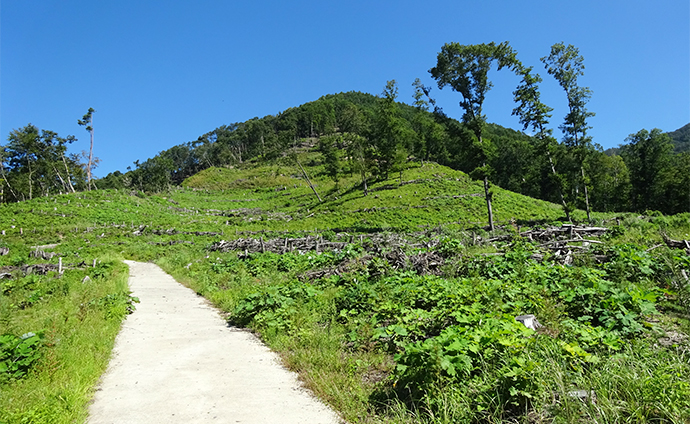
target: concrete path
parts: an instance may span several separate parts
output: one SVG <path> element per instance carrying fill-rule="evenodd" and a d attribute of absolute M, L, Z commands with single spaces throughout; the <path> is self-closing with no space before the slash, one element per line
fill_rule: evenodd
<path fill-rule="evenodd" d="M 303 389 L 294 374 L 279 365 L 279 358 L 249 332 L 229 327 L 218 312 L 192 291 L 178 283 L 154 264 L 125 261 L 130 267 L 129 287 L 140 300 L 135 312 L 126 319 L 116 341 L 112 359 L 90 406 L 89 424 L 221 423 L 285 423 L 334 424 L 342 422 L 334 413 Z"/>

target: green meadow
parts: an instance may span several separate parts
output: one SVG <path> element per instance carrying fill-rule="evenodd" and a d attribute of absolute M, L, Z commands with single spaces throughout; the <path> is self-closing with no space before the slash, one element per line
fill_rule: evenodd
<path fill-rule="evenodd" d="M 580 209 L 571 214 L 576 228 L 571 231 L 561 206 L 492 187 L 496 232 L 487 231 L 483 185 L 461 172 L 433 163 L 413 163 L 402 173 L 369 183 L 366 196 L 359 175 L 343 174 L 336 185 L 315 153 L 299 154 L 313 189 L 299 168 L 287 159 L 267 164 L 252 162 L 233 168 L 209 168 L 185 180 L 181 186 L 154 195 L 132 190 L 101 190 L 46 197 L 0 206 L 0 246 L 8 249 L 0 260 L 0 423 L 83 423 L 87 405 L 107 364 L 117 330 L 138 303 L 126 286 L 128 271 L 121 259 L 153 261 L 227 313 L 230 324 L 251 328 L 295 370 L 306 385 L 351 423 L 552 422 L 690 422 L 690 282 L 690 253 L 664 240 L 690 240 L 690 215 L 593 213 L 591 223 Z M 262 247 L 233 250 L 222 246 L 242 239 Z M 541 325 L 532 330 L 514 318 L 532 314 Z"/>

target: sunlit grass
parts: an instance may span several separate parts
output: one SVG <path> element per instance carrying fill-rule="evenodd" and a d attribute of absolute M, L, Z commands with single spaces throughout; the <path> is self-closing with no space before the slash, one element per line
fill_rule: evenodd
<path fill-rule="evenodd" d="M 94 392 L 94 386 L 107 366 L 114 341 L 124 315 L 117 306 L 110 306 L 98 301 L 109 295 L 127 293 L 128 267 L 110 257 L 101 257 L 102 262 L 112 263 L 112 269 L 102 278 L 94 277 L 91 282 L 82 283 L 82 279 L 91 272 L 68 269 L 59 280 L 55 274 L 40 278 L 39 286 L 57 285 L 55 292 L 44 295 L 43 299 L 23 310 L 16 310 L 17 296 L 9 292 L 1 296 L 0 313 L 3 318 L 1 334 L 9 333 L 18 335 L 31 332 L 42 333 L 44 346 L 41 350 L 41 358 L 27 377 L 16 381 L 6 382 L 0 386 L 0 422 L 13 423 L 65 423 L 82 422 L 86 417 L 88 404 Z"/>
<path fill-rule="evenodd" d="M 319 202 L 298 169 L 288 161 L 270 165 L 253 164 L 239 169 L 211 168 L 186 181 L 184 187 L 153 195 L 129 191 L 108 190 L 55 196 L 0 207 L 0 245 L 10 249 L 9 255 L 0 257 L 0 266 L 45 262 L 27 258 L 36 246 L 54 243 L 65 264 L 77 265 L 85 271 L 68 271 L 61 281 L 67 284 L 67 296 L 51 296 L 25 310 L 9 305 L 17 299 L 0 296 L 0 334 L 44 330 L 50 344 L 33 375 L 0 388 L 0 422 L 81 422 L 99 373 L 104 369 L 120 319 L 106 319 L 101 310 L 79 308 L 109 294 L 126 291 L 126 267 L 115 264 L 113 277 L 91 285 L 80 283 L 95 257 L 104 262 L 124 258 L 155 262 L 230 315 L 257 288 L 297 286 L 307 268 L 307 255 L 282 258 L 287 264 L 281 272 L 274 267 L 275 256 L 265 255 L 241 262 L 235 253 L 208 252 L 210 243 L 244 237 L 295 237 L 344 231 L 356 236 L 379 232 L 392 233 L 413 232 L 420 238 L 442 237 L 457 242 L 457 252 L 442 265 L 445 280 L 457 278 L 470 258 L 499 253 L 499 248 L 476 241 L 493 236 L 486 231 L 486 209 L 482 184 L 457 171 L 431 163 L 413 164 L 404 173 L 402 186 L 396 174 L 384 181 L 370 181 L 366 197 L 357 175 L 344 175 L 337 185 L 325 176 L 317 155 L 309 153 L 300 157 L 324 202 Z M 487 403 L 493 411 L 471 411 L 476 396 L 458 386 L 441 386 L 415 406 L 387 394 L 395 367 L 391 354 L 370 341 L 376 325 L 333 318 L 334 302 L 342 286 L 320 287 L 315 298 L 297 303 L 286 327 L 249 323 L 312 390 L 342 413 L 350 422 L 442 422 L 495 421 L 504 405 Z M 541 364 L 533 371 L 543 387 L 534 394 L 538 405 L 523 416 L 525 422 L 663 422 L 688 418 L 683 414 L 687 355 L 654 348 L 653 340 L 625 347 L 616 358 L 576 372 L 553 343 L 544 336 L 542 345 L 529 352 Z M 687 214 L 670 217 L 594 213 L 595 224 L 613 227 L 607 241 L 610 245 L 632 243 L 651 248 L 663 243 L 662 234 L 678 239 L 690 239 L 690 219 Z M 559 225 L 564 219 L 561 207 L 493 187 L 495 220 L 503 226 L 495 234 L 514 233 L 531 225 Z M 564 313 L 558 301 L 552 299 L 540 305 L 540 318 L 554 322 Z M 569 391 L 585 388 L 597 392 L 596 405 L 568 398 Z M 572 214 L 577 222 L 585 222 L 583 210 Z M 669 294 L 668 306 L 685 294 Z M 174 230 L 174 234 L 153 234 L 159 230 Z M 681 330 L 687 321 L 683 315 L 678 320 Z M 672 253 L 665 253 L 667 263 L 673 264 Z M 353 346 L 354 330 L 361 338 Z M 487 372 L 486 385 L 495 376 Z M 383 297 L 385 289 L 372 294 Z M 365 277 L 368 269 L 357 270 Z"/>

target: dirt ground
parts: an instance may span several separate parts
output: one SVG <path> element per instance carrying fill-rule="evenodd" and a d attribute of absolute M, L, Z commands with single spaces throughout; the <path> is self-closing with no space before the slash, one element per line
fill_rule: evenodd
<path fill-rule="evenodd" d="M 135 312 L 126 319 L 118 336 L 110 364 L 100 383 L 89 411 L 88 424 L 181 423 L 286 423 L 333 424 L 342 422 L 335 413 L 302 388 L 295 375 L 280 365 L 279 358 L 250 333 L 227 325 L 218 312 L 192 291 L 178 283 L 154 264 L 125 261 L 130 267 L 130 288 L 140 301 Z"/>

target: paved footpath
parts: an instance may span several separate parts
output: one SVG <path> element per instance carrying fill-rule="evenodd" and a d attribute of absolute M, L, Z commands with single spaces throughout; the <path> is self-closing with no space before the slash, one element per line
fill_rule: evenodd
<path fill-rule="evenodd" d="M 227 325 L 217 310 L 207 304 L 206 300 L 180 284 L 154 264 L 125 261 L 130 267 L 129 288 L 140 300 L 135 312 L 127 317 L 117 338 L 110 364 L 100 383 L 90 408 L 89 424 L 264 423 L 283 423 L 336 424 L 342 422 L 335 413 L 303 389 L 294 374 L 280 365 L 279 358 L 250 333 Z"/>

